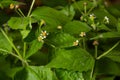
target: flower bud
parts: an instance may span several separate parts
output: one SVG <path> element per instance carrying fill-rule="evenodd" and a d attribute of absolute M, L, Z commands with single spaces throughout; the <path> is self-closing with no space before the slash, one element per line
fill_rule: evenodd
<path fill-rule="evenodd" d="M 15 5 L 11 3 L 9 8 L 12 9 L 14 9 Z"/>
<path fill-rule="evenodd" d="M 93 44 L 95 46 L 99 45 L 99 43 L 96 39 L 95 41 L 94 39 Z"/>

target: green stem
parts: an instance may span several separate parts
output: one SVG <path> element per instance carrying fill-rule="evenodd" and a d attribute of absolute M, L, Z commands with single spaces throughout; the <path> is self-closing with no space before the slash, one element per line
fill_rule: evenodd
<path fill-rule="evenodd" d="M 27 16 L 30 16 L 33 6 L 35 2 L 35 0 L 33 0 L 31 5 Z"/>
<path fill-rule="evenodd" d="M 92 79 L 95 78 L 95 67 L 96 61 L 94 61 L 94 64 L 91 71 L 90 76 L 90 80 L 94 80 Z"/>
<path fill-rule="evenodd" d="M 97 6 L 97 2 L 98 1 L 94 0 L 93 1 L 94 6 Z"/>
<path fill-rule="evenodd" d="M 98 47 L 99 46 L 95 45 L 95 59 L 97 58 L 97 54 L 98 50 L 97 52 Z"/>
<path fill-rule="evenodd" d="M 87 12 L 87 7 L 85 3 L 84 5 L 84 12 L 85 16 Z"/>
<path fill-rule="evenodd" d="M 15 11 L 20 17 L 24 17 L 18 12 L 15 8 Z"/>
<path fill-rule="evenodd" d="M 88 14 L 95 8 L 97 4 L 96 0 L 93 0 L 93 5 L 89 10 L 87 13 Z"/>
<path fill-rule="evenodd" d="M 20 8 L 18 10 L 23 17 L 25 17 L 25 15 L 23 13 Z"/>
<path fill-rule="evenodd" d="M 75 0 L 73 0 L 73 1 L 75 5 L 78 9 L 81 14 L 84 15 L 84 14 L 79 7 Z"/>
<path fill-rule="evenodd" d="M 5 32 L 1 29 L 0 29 L 3 34 L 10 44 L 11 45 L 18 55 L 18 56 L 22 58 L 21 54 L 20 53 L 12 42 L 8 37 Z"/>
<path fill-rule="evenodd" d="M 31 30 L 32 28 L 32 23 L 31 25 L 32 21 L 31 23 L 31 16 L 29 20 L 29 26 Z"/>
<path fill-rule="evenodd" d="M 83 48 L 86 49 L 85 38 L 83 36 Z"/>
<path fill-rule="evenodd" d="M 8 50 L 0 49 L 0 51 L 2 51 L 8 53 L 17 58 L 23 62 L 25 61 L 19 56 L 11 52 L 6 51 Z"/>
<path fill-rule="evenodd" d="M 107 51 L 102 54 L 98 57 L 96 59 L 98 60 L 109 53 L 111 51 L 116 47 L 119 45 L 120 41 L 119 40 L 116 44 Z"/>
<path fill-rule="evenodd" d="M 23 58 L 25 58 L 26 50 L 26 42 L 24 42 L 24 46 L 23 53 Z"/>

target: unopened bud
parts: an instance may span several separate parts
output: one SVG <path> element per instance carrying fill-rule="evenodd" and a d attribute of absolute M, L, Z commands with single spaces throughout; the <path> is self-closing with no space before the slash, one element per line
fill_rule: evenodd
<path fill-rule="evenodd" d="M 79 36 L 84 37 L 86 36 L 86 33 L 85 32 L 81 32 Z"/>
<path fill-rule="evenodd" d="M 58 26 L 57 29 L 61 30 L 62 28 L 62 26 Z"/>
<path fill-rule="evenodd" d="M 19 5 L 15 5 L 15 9 L 18 9 L 19 7 Z"/>
<path fill-rule="evenodd" d="M 94 39 L 93 44 L 95 46 L 99 45 L 99 43 L 96 39 L 95 41 Z"/>
<path fill-rule="evenodd" d="M 46 24 L 44 20 L 42 19 L 40 23 L 40 27 L 41 26 Z"/>
<path fill-rule="evenodd" d="M 11 3 L 10 5 L 10 9 L 14 9 L 15 5 Z"/>
<path fill-rule="evenodd" d="M 75 40 L 77 41 L 73 42 L 73 46 L 78 46 L 79 42 L 79 40 Z"/>
<path fill-rule="evenodd" d="M 82 3 L 84 4 L 85 7 L 87 4 L 87 2 Z"/>

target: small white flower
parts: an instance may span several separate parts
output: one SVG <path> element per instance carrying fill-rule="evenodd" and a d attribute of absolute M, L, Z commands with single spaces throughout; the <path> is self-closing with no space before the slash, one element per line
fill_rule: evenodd
<path fill-rule="evenodd" d="M 15 9 L 18 9 L 20 6 L 19 5 L 15 5 Z"/>
<path fill-rule="evenodd" d="M 105 23 L 109 23 L 109 19 L 106 15 L 104 18 L 104 21 Z"/>
<path fill-rule="evenodd" d="M 38 41 L 42 41 L 43 43 L 43 39 L 45 39 L 46 38 L 48 34 L 47 31 L 41 31 L 41 33 L 38 37 Z"/>
<path fill-rule="evenodd" d="M 100 38 L 104 38 L 103 37 L 102 33 L 101 35 L 99 35 Z"/>
<path fill-rule="evenodd" d="M 86 33 L 85 32 L 81 32 L 80 35 L 82 37 L 86 36 Z"/>
<path fill-rule="evenodd" d="M 90 14 L 90 17 L 89 17 L 92 21 L 96 18 L 94 14 Z"/>
<path fill-rule="evenodd" d="M 75 40 L 77 41 L 73 42 L 73 46 L 77 46 L 79 44 L 79 40 Z"/>
<path fill-rule="evenodd" d="M 47 31 L 41 31 L 40 37 L 41 36 L 44 38 L 46 38 L 48 34 Z"/>
<path fill-rule="evenodd" d="M 57 29 L 61 30 L 62 28 L 62 26 L 58 26 Z"/>
<path fill-rule="evenodd" d="M 42 36 L 38 36 L 38 41 L 43 42 L 43 38 L 44 39 Z"/>
<path fill-rule="evenodd" d="M 15 6 L 12 2 L 10 5 L 10 9 L 14 9 Z"/>
<path fill-rule="evenodd" d="M 21 47 L 22 46 L 18 45 L 17 48 L 20 49 Z"/>

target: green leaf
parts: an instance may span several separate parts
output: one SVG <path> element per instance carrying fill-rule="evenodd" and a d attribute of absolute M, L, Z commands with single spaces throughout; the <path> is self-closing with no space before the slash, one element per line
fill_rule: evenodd
<path fill-rule="evenodd" d="M 26 58 L 28 58 L 34 54 L 39 50 L 42 48 L 43 42 L 39 42 L 38 40 L 34 40 L 32 43 L 32 44 L 28 52 L 27 53 Z"/>
<path fill-rule="evenodd" d="M 86 23 L 75 20 L 75 21 L 70 22 L 66 24 L 63 28 L 64 31 L 71 34 L 80 34 L 82 32 L 89 32 L 91 29 Z"/>
<path fill-rule="evenodd" d="M 7 52 L 12 52 L 12 47 L 8 41 L 2 33 L 0 31 L 0 45 L 1 43 L 0 48 L 0 52 L 4 53 L 3 54 Z"/>
<path fill-rule="evenodd" d="M 0 72 L 0 80 L 10 80 L 12 79 L 8 77 L 4 72 Z"/>
<path fill-rule="evenodd" d="M 35 35 L 36 30 L 32 29 L 33 30 L 30 30 L 29 34 L 27 36 L 24 40 L 26 42 L 31 42 L 37 38 L 38 36 Z"/>
<path fill-rule="evenodd" d="M 6 60 L 7 56 L 3 55 L 0 55 L 0 72 L 6 72 L 10 67 L 11 66 L 9 61 Z"/>
<path fill-rule="evenodd" d="M 65 7 L 61 10 L 59 11 L 65 14 L 67 16 L 72 20 L 75 14 L 75 11 L 72 5 L 71 6 L 67 6 Z"/>
<path fill-rule="evenodd" d="M 100 80 L 115 80 L 115 76 L 112 76 L 108 77 L 100 78 Z"/>
<path fill-rule="evenodd" d="M 120 45 L 116 47 L 116 48 L 109 52 L 110 53 L 105 56 L 106 57 L 114 61 L 119 62 L 120 62 L 120 53 L 119 48 L 120 50 Z"/>
<path fill-rule="evenodd" d="M 98 75 L 105 75 L 103 74 L 112 75 L 120 75 L 120 64 L 118 64 L 111 60 L 107 58 L 101 58 L 101 59 L 97 61 L 96 66 L 96 71 Z"/>
<path fill-rule="evenodd" d="M 24 17 L 13 17 L 9 19 L 11 20 L 8 21 L 8 26 L 10 26 L 10 28 L 15 29 L 26 29 L 27 25 L 28 27 L 29 21 L 30 18 L 26 17 L 22 18 Z"/>
<path fill-rule="evenodd" d="M 118 32 L 105 32 L 107 33 L 103 33 L 95 37 L 91 38 L 91 40 L 95 39 L 104 38 L 116 38 L 120 37 L 120 33 Z"/>
<path fill-rule="evenodd" d="M 86 71 L 90 69 L 92 69 L 92 67 L 94 63 L 94 61 L 91 55 L 86 51 L 80 48 L 76 48 L 74 49 L 67 50 L 63 49 L 56 49 L 56 50 L 55 54 L 56 52 L 56 57 L 52 59 L 50 63 L 49 62 L 47 66 L 46 64 L 46 67 L 55 68 L 61 68 L 69 70 L 78 71 L 83 72 L 81 71 Z"/>
<path fill-rule="evenodd" d="M 53 80 L 53 72 L 49 69 L 51 68 L 46 68 L 42 66 L 39 67 L 35 66 L 29 66 L 27 67 L 22 69 L 21 71 L 17 72 L 14 78 L 14 80 Z"/>
<path fill-rule="evenodd" d="M 55 7 L 60 6 L 64 6 L 68 4 L 68 1 L 64 0 L 56 0 L 58 1 L 54 0 L 41 0 L 44 5 L 46 6 Z"/>
<path fill-rule="evenodd" d="M 59 80 L 84 80 L 84 77 L 83 79 L 82 73 L 73 71 L 70 71 L 58 69 L 56 70 L 56 74 Z"/>
<path fill-rule="evenodd" d="M 103 22 L 105 16 L 107 16 L 109 19 L 109 24 L 115 26 L 117 22 L 117 19 L 109 13 L 106 9 L 102 8 L 98 9 L 94 9 L 94 11 L 93 12 L 98 19 L 99 20 L 101 21 L 99 22 Z"/>
<path fill-rule="evenodd" d="M 114 6 L 110 6 L 106 8 L 108 11 L 109 12 L 111 12 L 109 13 L 116 17 L 120 17 L 120 10 L 118 9 L 113 5 Z"/>
<path fill-rule="evenodd" d="M 66 47 L 70 47 L 75 46 L 73 44 L 77 39 L 70 35 L 66 33 L 53 33 L 52 35 L 48 36 L 48 42 L 56 47 L 65 48 Z"/>
<path fill-rule="evenodd" d="M 11 68 L 6 71 L 7 76 L 8 76 L 13 79 L 16 73 L 17 72 L 23 69 L 22 67 L 14 67 L 16 68 Z"/>
<path fill-rule="evenodd" d="M 71 20 L 67 17 L 67 16 L 60 12 L 52 8 L 48 7 L 40 7 L 36 8 L 32 13 L 31 16 L 32 16 L 38 20 L 39 22 L 42 18 L 44 20 L 46 24 L 45 27 L 42 28 L 43 30 L 47 30 L 47 32 L 55 32 L 53 31 L 57 30 L 57 26 L 61 25 L 61 26 L 65 24 Z"/>
<path fill-rule="evenodd" d="M 0 10 L 0 25 L 4 25 L 8 20 L 10 16 L 11 15 L 7 15 L 3 10 Z"/>
<path fill-rule="evenodd" d="M 120 32 L 120 17 L 118 20 L 117 27 L 117 31 Z"/>
<path fill-rule="evenodd" d="M 74 7 L 77 11 L 81 10 L 82 12 L 84 9 L 84 3 L 87 3 L 87 8 L 86 6 L 87 10 L 91 8 L 93 5 L 94 4 L 90 1 L 86 0 L 87 1 L 83 0 L 85 1 L 82 0 L 80 1 L 74 2 L 73 7 L 74 5 Z"/>
<path fill-rule="evenodd" d="M 0 4 L 0 8 L 3 9 L 3 7 L 1 3 Z"/>
<path fill-rule="evenodd" d="M 97 30 L 102 30 L 111 31 L 111 29 L 106 26 L 107 25 L 102 24 L 97 27 L 99 29 Z"/>
<path fill-rule="evenodd" d="M 23 39 L 27 37 L 30 32 L 30 30 L 24 30 L 20 31 L 22 35 L 22 37 Z"/>

